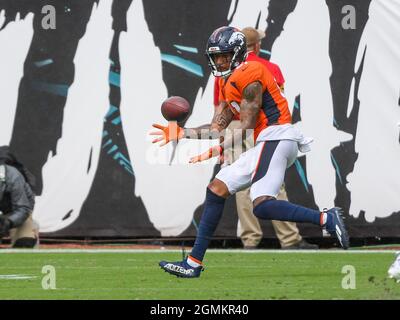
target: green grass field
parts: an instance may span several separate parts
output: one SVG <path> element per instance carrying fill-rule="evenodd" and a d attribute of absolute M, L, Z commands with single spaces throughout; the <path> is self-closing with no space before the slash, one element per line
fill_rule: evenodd
<path fill-rule="evenodd" d="M 181 259 L 181 252 L 134 252 L 92 253 L 83 252 L 79 253 L 0 253 L 0 299 L 182 299 L 351 299 L 400 299 L 400 284 L 387 277 L 387 270 L 394 259 L 393 252 L 366 253 L 342 252 L 321 252 L 315 253 L 293 252 L 276 252 L 256 251 L 247 253 L 238 251 L 226 252 L 209 251 L 205 259 L 206 269 L 198 279 L 180 279 L 167 274 L 158 267 L 158 261 L 164 259 L 177 261 Z M 46 265 L 54 266 L 56 273 L 56 290 L 46 290 L 42 289 L 42 268 Z M 356 273 L 356 289 L 342 289 L 342 279 L 347 275 L 342 273 L 342 268 L 347 265 L 354 266 Z"/>

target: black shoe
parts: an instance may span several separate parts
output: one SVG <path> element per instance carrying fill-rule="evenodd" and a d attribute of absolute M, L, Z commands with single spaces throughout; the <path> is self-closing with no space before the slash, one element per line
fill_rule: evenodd
<path fill-rule="evenodd" d="M 336 236 L 339 241 L 341 245 L 345 250 L 349 248 L 349 237 L 343 221 L 342 213 L 342 209 L 337 207 L 335 207 L 325 211 L 329 216 L 327 218 L 327 222 L 325 228 L 332 236 Z"/>
<path fill-rule="evenodd" d="M 291 246 L 286 247 L 282 247 L 283 250 L 315 250 L 319 249 L 318 245 L 309 243 L 303 239 L 302 240 L 295 244 Z"/>
<path fill-rule="evenodd" d="M 200 273 L 205 269 L 201 266 L 195 268 L 190 266 L 187 262 L 187 258 L 186 257 L 183 261 L 173 262 L 162 261 L 158 264 L 164 271 L 181 278 L 196 278 L 200 276 Z"/>

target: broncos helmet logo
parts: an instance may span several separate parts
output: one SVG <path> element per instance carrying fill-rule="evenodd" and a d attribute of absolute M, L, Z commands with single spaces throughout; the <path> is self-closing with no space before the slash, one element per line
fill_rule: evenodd
<path fill-rule="evenodd" d="M 239 32 L 234 32 L 229 39 L 228 42 L 231 45 L 236 44 L 241 46 L 244 45 L 245 41 L 245 37 L 243 33 Z"/>

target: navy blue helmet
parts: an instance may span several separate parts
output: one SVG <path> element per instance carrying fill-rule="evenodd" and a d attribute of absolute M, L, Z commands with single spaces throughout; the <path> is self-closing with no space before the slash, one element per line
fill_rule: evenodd
<path fill-rule="evenodd" d="M 211 35 L 208 40 L 206 50 L 206 55 L 208 59 L 210 67 L 214 76 L 220 76 L 224 77 L 230 75 L 236 67 L 237 67 L 246 59 L 247 53 L 246 39 L 244 34 L 238 29 L 233 27 L 228 26 L 224 26 L 215 30 Z M 229 69 L 225 71 L 219 71 L 218 67 L 215 63 L 214 58 L 216 54 L 220 54 L 223 53 L 232 53 L 232 58 Z"/>

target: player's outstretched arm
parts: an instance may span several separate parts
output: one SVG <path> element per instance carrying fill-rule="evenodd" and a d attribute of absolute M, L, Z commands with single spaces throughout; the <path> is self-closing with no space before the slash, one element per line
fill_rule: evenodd
<path fill-rule="evenodd" d="M 210 130 L 216 130 L 220 132 L 226 129 L 232 121 L 234 116 L 234 115 L 228 105 L 225 101 L 223 101 L 215 108 L 215 112 L 212 121 Z"/>
<path fill-rule="evenodd" d="M 220 146 L 221 146 L 222 150 L 232 147 L 234 141 L 242 141 L 245 137 L 246 130 L 253 129 L 256 127 L 257 120 L 260 110 L 262 103 L 262 86 L 260 82 L 256 81 L 247 85 L 243 91 L 242 100 L 240 106 L 240 118 L 241 124 L 239 129 L 234 131 L 233 135 L 223 141 Z"/>
<path fill-rule="evenodd" d="M 243 92 L 243 96 L 240 107 L 240 111 L 241 125 L 239 129 L 234 131 L 236 132 L 227 139 L 226 139 L 219 145 L 213 147 L 208 150 L 204 153 L 200 155 L 191 158 L 189 163 L 194 163 L 204 161 L 216 156 L 222 156 L 223 150 L 231 147 L 234 141 L 241 141 L 244 137 L 243 133 L 249 129 L 254 129 L 256 125 L 258 115 L 261 107 L 262 99 L 262 85 L 258 82 L 253 82 L 246 87 Z"/>
<path fill-rule="evenodd" d="M 227 128 L 229 124 L 233 118 L 233 114 L 224 101 L 219 106 L 215 108 L 214 115 L 211 124 L 207 124 L 196 128 L 182 128 L 178 126 L 176 122 L 170 121 L 167 126 L 163 126 L 159 124 L 153 124 L 154 128 L 159 129 L 150 133 L 150 135 L 156 136 L 152 142 L 154 143 L 161 142 L 160 146 L 163 146 L 171 141 L 175 141 L 179 140 L 183 138 L 192 139 L 217 139 L 221 137 L 221 131 Z"/>
<path fill-rule="evenodd" d="M 205 125 L 195 128 L 185 128 L 185 138 L 192 139 L 217 139 L 221 137 L 221 132 L 227 128 L 233 118 L 233 114 L 224 100 L 220 105 L 214 108 L 214 115 L 211 124 Z"/>

